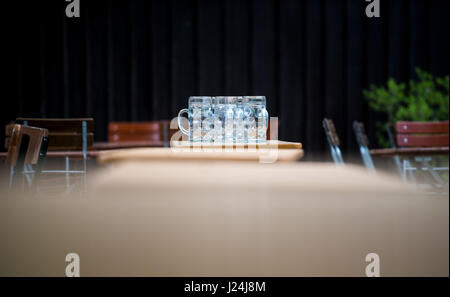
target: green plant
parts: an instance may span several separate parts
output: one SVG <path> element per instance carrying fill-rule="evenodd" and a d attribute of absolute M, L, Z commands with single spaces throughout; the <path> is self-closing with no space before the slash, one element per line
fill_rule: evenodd
<path fill-rule="evenodd" d="M 409 83 L 397 83 L 392 77 L 388 80 L 386 86 L 377 87 L 372 84 L 368 90 L 363 90 L 363 95 L 368 101 L 370 107 L 376 111 L 385 113 L 389 124 L 394 124 L 398 121 L 441 121 L 449 119 L 449 76 L 441 77 L 436 77 L 416 67 L 417 80 L 410 80 Z M 379 146 L 389 146 L 385 131 L 386 123 L 376 123 Z"/>

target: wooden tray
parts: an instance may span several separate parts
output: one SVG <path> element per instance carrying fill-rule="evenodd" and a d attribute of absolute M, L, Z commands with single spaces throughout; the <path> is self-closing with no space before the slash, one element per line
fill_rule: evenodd
<path fill-rule="evenodd" d="M 180 147 L 178 148 L 138 148 L 106 151 L 100 152 L 97 159 L 99 163 L 103 163 L 129 161 L 145 161 L 149 160 L 156 161 L 242 161 L 260 162 L 264 163 L 283 162 L 292 162 L 303 158 L 303 149 L 282 149 L 280 150 L 271 148 L 265 149 L 236 151 L 216 150 L 190 149 L 186 147 Z"/>
<path fill-rule="evenodd" d="M 199 147 L 208 149 L 211 148 L 241 148 L 246 149 L 250 148 L 273 149 L 302 149 L 302 143 L 290 142 L 283 141 L 277 140 L 269 140 L 264 144 L 237 144 L 233 143 L 227 144 L 203 143 L 194 143 L 187 141 L 172 141 L 170 144 L 171 147 L 180 148 L 199 148 Z"/>

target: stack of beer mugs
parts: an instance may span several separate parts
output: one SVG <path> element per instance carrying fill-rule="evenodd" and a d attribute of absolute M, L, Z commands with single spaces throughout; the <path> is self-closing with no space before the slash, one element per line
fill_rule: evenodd
<path fill-rule="evenodd" d="M 263 96 L 249 96 L 239 97 L 189 97 L 188 108 L 181 110 L 178 115 L 178 124 L 181 131 L 188 136 L 189 141 L 194 142 L 217 143 L 265 143 L 267 138 L 267 132 L 269 117 L 266 107 L 266 98 Z M 181 115 L 187 112 L 188 118 L 189 128 L 185 129 L 181 122 Z"/>

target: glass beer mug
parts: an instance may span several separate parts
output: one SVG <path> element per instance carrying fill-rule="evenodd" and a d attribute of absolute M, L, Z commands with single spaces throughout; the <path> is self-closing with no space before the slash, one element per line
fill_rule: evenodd
<path fill-rule="evenodd" d="M 235 110 L 234 115 L 235 136 L 235 142 L 239 144 L 245 143 L 245 138 L 244 119 L 244 107 L 243 102 L 244 104 L 244 98 L 242 97 L 237 97 Z"/>
<path fill-rule="evenodd" d="M 213 139 L 213 124 L 212 101 L 212 97 L 189 97 L 188 105 L 188 109 L 182 109 L 178 114 L 178 125 L 180 130 L 183 134 L 188 135 L 189 142 L 211 142 Z M 181 122 L 181 117 L 183 113 L 187 113 L 189 126 L 188 131 L 184 128 Z"/>
<path fill-rule="evenodd" d="M 234 124 L 235 120 L 234 118 L 235 110 L 237 102 L 237 97 L 214 97 L 213 100 L 213 113 L 214 139 L 214 143 L 233 143 L 235 138 Z"/>
<path fill-rule="evenodd" d="M 267 137 L 267 133 L 269 117 L 266 107 L 266 100 L 265 96 L 248 96 L 244 98 L 243 104 L 244 118 L 244 127 L 246 134 L 246 138 L 248 143 L 266 143 Z"/>

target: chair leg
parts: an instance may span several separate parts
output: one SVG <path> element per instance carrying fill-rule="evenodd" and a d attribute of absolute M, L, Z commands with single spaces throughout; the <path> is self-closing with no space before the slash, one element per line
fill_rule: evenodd
<path fill-rule="evenodd" d="M 416 177 L 415 179 L 414 171 L 418 169 L 413 168 L 411 162 L 408 160 L 404 160 L 404 163 L 405 177 L 407 172 L 408 173 L 411 181 L 412 183 L 413 184 L 417 186 Z"/>
<path fill-rule="evenodd" d="M 169 141 L 170 143 L 169 134 L 169 126 L 168 128 L 169 124 L 165 122 L 163 124 L 163 137 L 164 147 L 169 147 Z"/>
<path fill-rule="evenodd" d="M 434 169 L 429 163 L 425 161 L 423 163 L 425 167 L 428 171 L 435 181 L 437 183 L 441 185 L 442 185 L 446 184 L 444 182 L 439 175 L 439 174 L 436 173 Z"/>
<path fill-rule="evenodd" d="M 68 193 L 70 189 L 70 161 L 68 156 L 66 156 L 65 159 L 65 167 L 66 183 L 66 193 Z"/>
<path fill-rule="evenodd" d="M 13 183 L 15 176 L 15 170 L 14 166 L 10 166 L 9 182 L 9 188 L 11 189 L 13 187 Z"/>
<path fill-rule="evenodd" d="M 411 179 L 413 184 L 416 185 L 417 185 L 416 178 L 415 178 L 413 170 L 409 170 L 410 179 Z"/>
<path fill-rule="evenodd" d="M 29 142 L 29 138 L 27 135 L 23 135 L 22 138 L 20 148 L 16 165 L 12 173 L 11 172 L 10 188 L 15 189 L 19 188 L 20 184 L 23 190 L 23 179 L 24 165 L 26 154 L 28 150 Z"/>
<path fill-rule="evenodd" d="M 36 190 L 37 186 L 38 183 L 41 176 L 45 161 L 47 152 L 48 150 L 48 139 L 47 137 L 43 137 L 41 145 L 38 159 L 34 176 L 33 186 L 33 190 Z"/>
<path fill-rule="evenodd" d="M 86 193 L 87 187 L 87 176 L 86 178 L 87 172 L 87 163 L 86 165 L 87 159 L 87 124 L 84 120 L 82 123 L 83 144 L 83 188 L 84 193 Z"/>
<path fill-rule="evenodd" d="M 86 194 L 87 190 L 87 160 L 85 156 L 83 159 L 83 194 Z"/>

